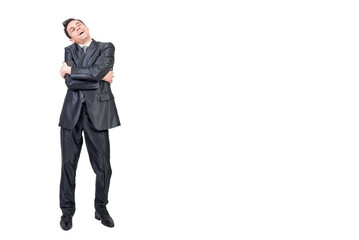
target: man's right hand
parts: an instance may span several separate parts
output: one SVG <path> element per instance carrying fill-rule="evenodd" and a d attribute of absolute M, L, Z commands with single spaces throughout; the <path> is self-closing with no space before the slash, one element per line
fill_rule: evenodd
<path fill-rule="evenodd" d="M 114 77 L 113 72 L 111 69 L 102 80 L 107 82 L 111 84 L 113 80 L 111 79 Z"/>
<path fill-rule="evenodd" d="M 62 78 L 64 78 L 66 74 L 70 74 L 71 76 L 71 67 L 67 65 L 67 64 L 64 60 L 62 63 L 62 66 L 60 70 L 60 74 Z"/>

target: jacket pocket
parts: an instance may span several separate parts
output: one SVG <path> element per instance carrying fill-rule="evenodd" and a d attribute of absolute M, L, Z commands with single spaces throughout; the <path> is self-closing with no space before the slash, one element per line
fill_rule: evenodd
<path fill-rule="evenodd" d="M 108 101 L 114 99 L 114 97 L 112 93 L 103 93 L 101 94 L 100 95 L 100 100 L 101 102 L 106 101 Z"/>

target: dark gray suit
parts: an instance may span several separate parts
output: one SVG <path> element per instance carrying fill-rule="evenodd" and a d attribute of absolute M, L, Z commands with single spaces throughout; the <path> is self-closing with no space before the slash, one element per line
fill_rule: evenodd
<path fill-rule="evenodd" d="M 72 67 L 71 71 L 71 75 L 65 74 L 65 83 L 68 88 L 61 113 L 59 125 L 61 128 L 61 138 L 62 166 L 60 188 L 60 207 L 64 215 L 73 215 L 75 211 L 75 186 L 76 170 L 80 154 L 83 141 L 82 132 L 84 134 L 91 164 L 93 169 L 96 174 L 96 186 L 95 207 L 97 212 L 101 214 L 107 214 L 106 206 L 108 202 L 108 195 L 110 180 L 112 172 L 110 164 L 110 149 L 108 129 L 119 126 L 120 122 L 113 96 L 109 83 L 102 80 L 113 67 L 114 63 L 114 53 L 115 49 L 112 43 L 103 43 L 93 40 L 85 53 L 79 45 L 73 44 L 65 48 L 65 62 Z"/>
<path fill-rule="evenodd" d="M 65 48 L 65 60 L 68 65 L 72 67 L 71 76 L 68 74 L 65 75 L 65 82 L 68 88 L 61 113 L 59 126 L 69 129 L 73 128 L 77 122 L 81 111 L 82 98 L 86 98 L 86 105 L 87 103 L 90 118 L 97 130 L 102 130 L 109 129 L 120 125 L 120 121 L 118 115 L 112 92 L 109 83 L 100 80 L 113 68 L 114 62 L 114 53 L 115 49 L 113 43 L 103 43 L 93 40 L 86 52 L 85 57 L 83 51 L 79 45 L 73 44 Z"/>

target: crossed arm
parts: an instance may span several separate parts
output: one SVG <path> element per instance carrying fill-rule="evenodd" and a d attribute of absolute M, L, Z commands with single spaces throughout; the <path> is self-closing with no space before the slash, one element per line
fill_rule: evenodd
<path fill-rule="evenodd" d="M 102 80 L 112 84 L 112 78 L 114 77 L 112 69 L 114 62 L 114 47 L 111 43 L 104 49 L 103 49 L 101 54 L 95 62 L 91 66 L 87 67 L 75 67 L 72 58 L 70 51 L 65 47 L 65 60 L 62 64 L 60 71 L 60 75 L 65 79 L 65 83 L 69 89 L 74 90 L 83 90 L 96 89 L 99 87 L 98 82 Z"/>

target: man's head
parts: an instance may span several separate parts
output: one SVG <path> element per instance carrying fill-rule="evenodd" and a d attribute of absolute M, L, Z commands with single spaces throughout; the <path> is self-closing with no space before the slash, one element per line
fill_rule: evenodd
<path fill-rule="evenodd" d="M 72 18 L 69 18 L 63 22 L 64 30 L 67 37 L 69 37 L 70 41 L 73 43 L 81 44 L 85 44 L 89 42 L 91 39 L 90 35 L 89 30 L 86 26 L 81 20 Z"/>

